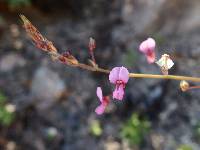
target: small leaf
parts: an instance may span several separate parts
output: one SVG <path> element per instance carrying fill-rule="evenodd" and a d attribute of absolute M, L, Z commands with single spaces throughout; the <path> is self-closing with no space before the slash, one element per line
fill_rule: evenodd
<path fill-rule="evenodd" d="M 100 136 L 102 133 L 102 129 L 100 125 L 99 121 L 95 120 L 93 121 L 92 122 L 90 128 L 92 134 L 96 136 Z"/>

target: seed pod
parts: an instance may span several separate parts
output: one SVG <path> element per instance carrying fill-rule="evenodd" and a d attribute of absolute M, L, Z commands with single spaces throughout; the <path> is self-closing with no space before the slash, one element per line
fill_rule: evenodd
<path fill-rule="evenodd" d="M 187 81 L 183 80 L 180 82 L 180 87 L 183 92 L 187 91 L 189 88 L 189 83 Z"/>

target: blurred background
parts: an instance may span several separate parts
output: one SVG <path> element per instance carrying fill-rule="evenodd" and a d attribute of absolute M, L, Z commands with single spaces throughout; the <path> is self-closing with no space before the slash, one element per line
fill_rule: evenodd
<path fill-rule="evenodd" d="M 164 53 L 169 53 L 176 64 L 169 74 L 200 76 L 200 27 L 200 0 L 194 0 L 83 0 L 0 0 L 0 149 L 5 150 L 129 150 L 200 150 L 200 93 L 198 89 L 184 93 L 180 91 L 178 81 L 142 79 L 131 79 L 126 88 L 126 94 L 123 102 L 113 101 L 109 106 L 104 115 L 100 116 L 96 115 L 94 111 L 99 104 L 96 94 L 96 87 L 101 86 L 105 95 L 112 93 L 113 86 L 109 84 L 107 75 L 90 72 L 69 67 L 53 61 L 43 52 L 35 47 L 23 29 L 19 14 L 24 14 L 41 32 L 48 39 L 53 42 L 61 53 L 69 50 L 81 62 L 88 63 L 88 45 L 89 37 L 96 38 L 97 48 L 94 53 L 99 66 L 110 69 L 116 66 L 125 65 L 131 72 L 160 74 L 159 68 L 154 65 L 148 65 L 143 55 L 138 52 L 139 43 L 149 37 L 153 37 L 157 43 L 157 56 L 159 57 Z"/>

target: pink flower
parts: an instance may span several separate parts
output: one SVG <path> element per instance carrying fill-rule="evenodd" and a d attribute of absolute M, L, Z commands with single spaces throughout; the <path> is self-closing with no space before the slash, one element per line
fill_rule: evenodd
<path fill-rule="evenodd" d="M 97 87 L 96 93 L 98 98 L 99 98 L 99 99 L 101 103 L 95 110 L 95 112 L 99 115 L 103 114 L 105 110 L 105 109 L 109 103 L 109 97 L 107 96 L 103 96 L 101 87 Z"/>
<path fill-rule="evenodd" d="M 146 55 L 147 60 L 149 64 L 154 63 L 155 61 L 155 48 L 156 44 L 154 39 L 150 38 L 146 39 L 148 40 L 143 41 L 140 45 L 139 50 Z"/>
<path fill-rule="evenodd" d="M 124 67 L 123 66 L 121 67 L 116 67 L 112 69 L 109 75 L 109 78 L 110 82 L 116 85 L 115 89 L 113 93 L 113 98 L 116 99 L 121 100 L 123 99 L 125 86 L 129 79 L 129 74 L 128 70 Z"/>

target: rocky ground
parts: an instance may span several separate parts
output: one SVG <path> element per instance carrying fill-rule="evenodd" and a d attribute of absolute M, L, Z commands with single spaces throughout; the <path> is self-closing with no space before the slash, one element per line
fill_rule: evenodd
<path fill-rule="evenodd" d="M 199 99 L 200 95 L 197 89 L 183 94 L 179 89 L 179 82 L 175 81 L 170 81 L 143 79 L 131 79 L 126 88 L 126 96 L 124 102 L 112 104 L 107 112 L 101 116 L 97 116 L 94 112 L 98 102 L 95 92 L 97 86 L 102 86 L 105 94 L 110 94 L 112 87 L 108 82 L 108 75 L 93 73 L 66 66 L 57 62 L 53 62 L 45 53 L 35 48 L 27 36 L 16 13 L 4 13 L 5 22 L 2 26 L 0 44 L 0 91 L 4 93 L 7 97 L 9 102 L 16 105 L 16 117 L 13 123 L 8 127 L 0 126 L 0 142 L 1 148 L 12 150 L 12 148 L 21 150 L 29 148 L 35 150 L 80 150 L 101 149 L 110 150 L 132 149 L 151 150 L 175 150 L 180 144 L 188 144 L 195 150 L 200 149 L 199 141 L 195 135 L 195 126 L 200 122 Z M 200 41 L 199 0 L 193 0 L 189 1 L 185 0 L 155 0 L 151 1 L 119 0 L 114 1 L 98 0 L 94 2 L 88 0 L 86 4 L 82 3 L 70 3 L 69 7 L 73 11 L 66 11 L 62 9 L 58 11 L 55 5 L 56 14 L 53 9 L 42 9 L 44 4 L 40 4 L 36 3 L 31 12 L 24 9 L 22 12 L 36 25 L 43 35 L 53 42 L 60 52 L 70 50 L 78 60 L 87 63 L 89 55 L 87 48 L 88 40 L 91 36 L 95 38 L 97 42 L 97 48 L 95 53 L 98 64 L 103 67 L 111 69 L 114 66 L 126 64 L 131 72 L 160 74 L 160 72 L 157 66 L 147 64 L 145 59 L 138 51 L 138 46 L 140 42 L 149 36 L 155 37 L 157 44 L 157 50 L 158 56 L 164 53 L 171 54 L 176 66 L 171 70 L 170 74 L 176 74 L 194 76 L 199 76 Z M 130 116 L 135 111 L 149 119 L 152 125 L 150 133 L 146 136 L 144 144 L 138 148 L 130 146 L 119 136 L 120 129 L 122 125 Z M 99 138 L 91 134 L 90 127 L 93 120 L 98 120 L 102 126 L 103 132 Z M 130 60 L 124 60 L 131 50 L 133 54 Z M 49 132 L 56 135 L 53 139 L 49 138 Z M 54 3 L 50 1 L 48 5 L 53 5 Z M 80 7 L 80 12 L 76 9 Z"/>

